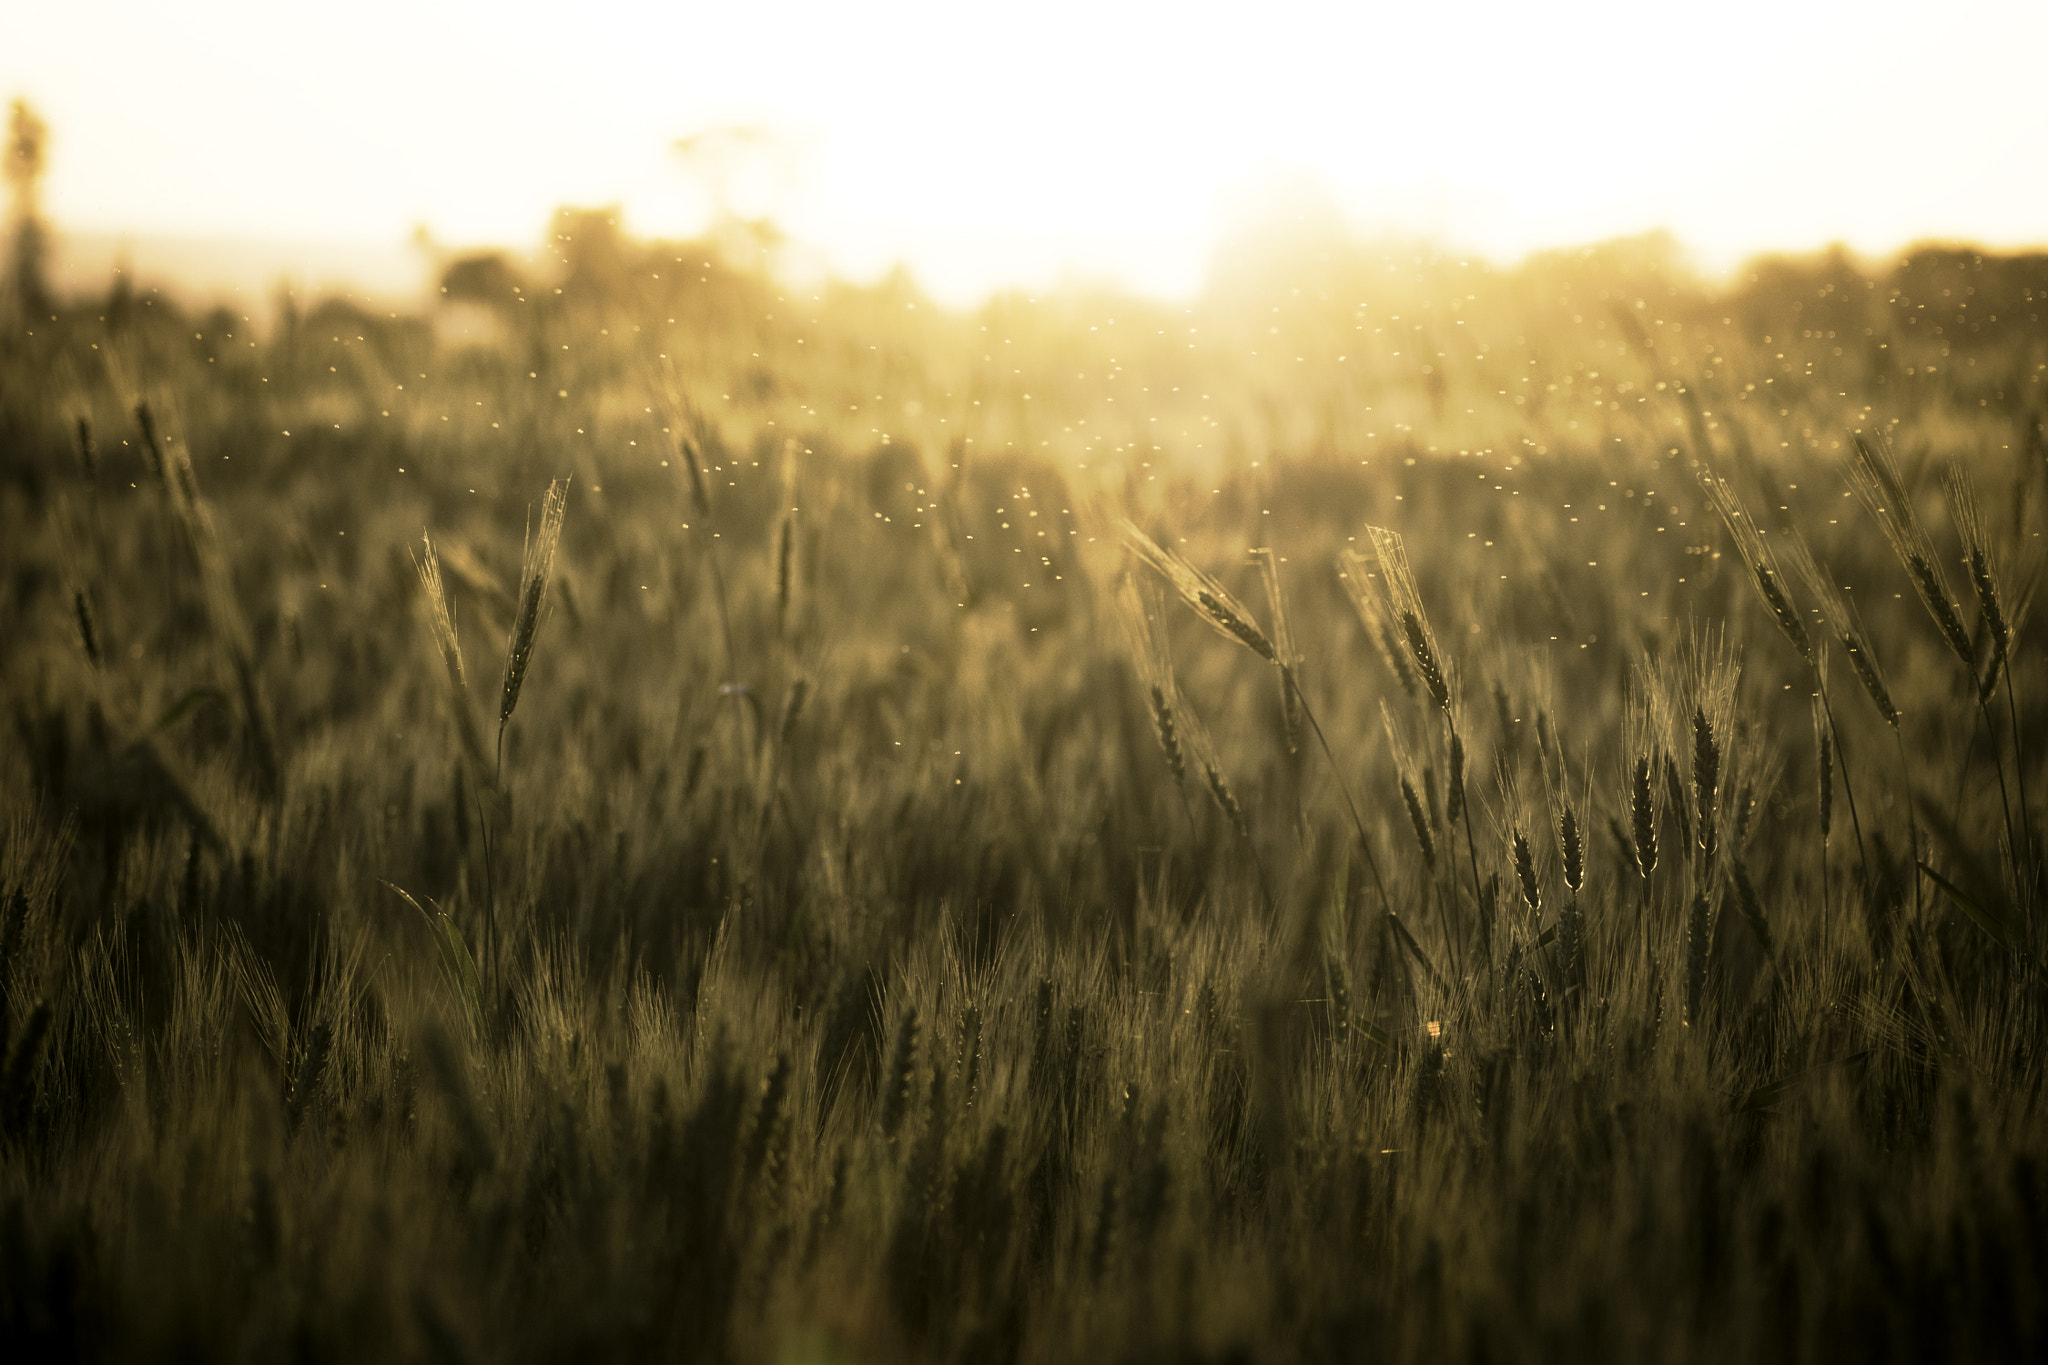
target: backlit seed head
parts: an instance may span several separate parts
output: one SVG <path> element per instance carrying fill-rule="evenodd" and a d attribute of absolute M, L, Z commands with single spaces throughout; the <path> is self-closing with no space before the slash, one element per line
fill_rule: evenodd
<path fill-rule="evenodd" d="M 1634 852 L 1639 875 L 1647 879 L 1657 865 L 1658 857 L 1652 759 L 1646 755 L 1638 758 L 1634 767 L 1630 787 L 1630 799 Z"/>
<path fill-rule="evenodd" d="M 1425 865 L 1434 871 L 1436 860 L 1436 852 L 1428 818 L 1410 778 L 1404 773 L 1399 781 L 1404 801 Z"/>
<path fill-rule="evenodd" d="M 1575 810 L 1568 804 L 1563 808 L 1560 819 L 1560 836 L 1564 875 L 1567 886 L 1575 895 L 1582 889 L 1584 878 L 1583 839 Z"/>
<path fill-rule="evenodd" d="M 1512 842 L 1516 871 L 1524 901 L 1532 912 L 1541 913 L 1541 895 L 1533 862 L 1533 856 L 1530 844 L 1523 832 L 1519 829 L 1513 832 Z"/>

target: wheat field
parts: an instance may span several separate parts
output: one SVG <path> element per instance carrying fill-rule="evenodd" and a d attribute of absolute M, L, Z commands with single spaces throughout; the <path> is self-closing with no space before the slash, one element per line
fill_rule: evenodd
<path fill-rule="evenodd" d="M 1078 289 L 949 311 L 903 277 L 796 289 L 698 244 L 634 241 L 599 214 L 562 214 L 544 273 L 470 260 L 433 307 L 401 314 L 333 300 L 255 320 L 146 292 L 63 299 L 0 332 L 0 992 L 0 1354 L 26 1359 L 1105 1361 L 2028 1359 L 2048 1343 L 2048 1122 L 2043 1119 L 2043 662 L 2028 613 L 2042 560 L 2048 259 L 1931 247 L 1875 264 L 1828 252 L 1701 283 L 1655 238 L 1539 257 L 1513 269 L 1390 245 L 1234 261 L 1191 307 Z"/>

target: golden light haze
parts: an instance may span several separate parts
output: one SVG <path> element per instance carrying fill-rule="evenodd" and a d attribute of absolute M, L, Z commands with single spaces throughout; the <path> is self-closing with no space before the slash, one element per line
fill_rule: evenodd
<path fill-rule="evenodd" d="M 1714 266 L 1761 249 L 1808 249 L 1836 239 L 1875 253 L 1935 235 L 2010 247 L 2048 242 L 2048 180 L 2037 173 L 2048 117 L 2037 61 L 2048 45 L 2048 7 L 2033 0 L 1819 3 L 1317 4 L 1234 6 L 1075 3 L 996 7 L 930 3 L 587 4 L 362 1 L 345 7 L 89 0 L 54 5 L 0 0 L 0 94 L 27 96 L 53 128 L 47 208 L 60 230 L 399 245 L 421 224 L 444 243 L 533 244 L 558 203 L 619 204 L 631 232 L 674 236 L 699 229 L 713 210 L 712 176 L 674 151 L 679 137 L 740 125 L 766 136 L 723 168 L 727 206 L 783 225 L 794 264 L 868 276 L 901 259 L 941 298 L 964 299 L 996 285 L 1088 275 L 1167 295 L 1191 292 L 1232 225 L 1265 213 L 1274 185 L 1318 187 L 1357 231 L 1427 232 L 1498 258 L 1665 226 Z"/>

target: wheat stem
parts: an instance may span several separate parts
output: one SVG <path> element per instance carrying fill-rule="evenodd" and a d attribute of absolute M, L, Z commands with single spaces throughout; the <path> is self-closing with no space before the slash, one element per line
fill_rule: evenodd
<path fill-rule="evenodd" d="M 2008 661 L 2003 681 L 2012 733 L 2012 743 L 2015 755 L 2015 772 L 2020 804 L 2022 833 L 2025 844 L 2023 866 L 2027 873 L 2025 883 L 2029 896 L 2035 896 L 2038 888 L 2038 870 L 2035 859 L 2033 825 L 2030 813 L 2020 722 L 2013 695 L 2012 668 Z"/>
<path fill-rule="evenodd" d="M 1285 685 L 1294 692 L 1304 717 L 1314 734 L 1330 765 L 1344 799 L 1362 850 L 1365 854 L 1383 910 L 1391 914 L 1391 904 L 1386 892 L 1377 857 L 1348 784 L 1312 708 L 1303 694 L 1293 668 L 1282 665 L 1281 669 Z"/>
<path fill-rule="evenodd" d="M 1857 844 L 1859 875 L 1868 880 L 1867 856 L 1844 743 L 1830 705 L 1824 680 L 1816 667 L 1813 675 L 1815 685 L 1833 742 L 1836 766 L 1841 775 L 1843 790 Z M 1912 800 L 1909 791 L 1906 800 Z"/>

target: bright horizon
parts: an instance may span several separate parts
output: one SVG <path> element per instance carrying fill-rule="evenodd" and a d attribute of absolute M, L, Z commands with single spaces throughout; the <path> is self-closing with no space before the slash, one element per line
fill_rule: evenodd
<path fill-rule="evenodd" d="M 729 208 L 782 226 L 798 268 L 871 278 L 900 260 L 939 298 L 958 303 L 1005 285 L 1043 286 L 1078 275 L 1172 298 L 1198 290 L 1218 242 L 1273 211 L 1276 186 L 1325 192 L 1354 232 L 1431 236 L 1504 262 L 1538 250 L 1666 228 L 1710 270 L 1764 250 L 1812 250 L 1837 241 L 1875 255 L 1930 237 L 2017 248 L 2048 243 L 2048 180 L 2035 169 L 2048 137 L 2048 97 L 2028 66 L 2048 44 L 2048 4 L 1977 0 L 1945 6 L 1732 1 L 1694 8 L 1582 0 L 1549 8 L 1281 4 L 1251 16 L 1206 6 L 1050 2 L 1025 12 L 937 4 L 587 5 L 569 26 L 556 6 L 364 0 L 340 19 L 241 0 L 186 4 L 83 0 L 55 7 L 0 0 L 0 98 L 27 97 L 52 129 L 44 212 L 62 233 L 329 243 L 397 254 L 421 225 L 442 245 L 533 249 L 557 205 L 619 205 L 622 227 L 638 236 L 688 236 L 708 224 L 721 174 Z M 676 140 L 734 126 L 765 131 L 757 142 L 688 164 Z"/>

